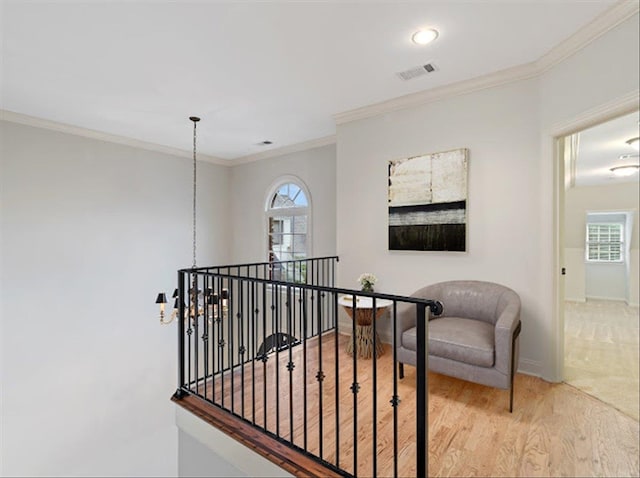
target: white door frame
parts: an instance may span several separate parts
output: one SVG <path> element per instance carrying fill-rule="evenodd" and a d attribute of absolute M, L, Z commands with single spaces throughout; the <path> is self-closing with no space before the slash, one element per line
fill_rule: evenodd
<path fill-rule="evenodd" d="M 618 117 L 638 111 L 640 100 L 640 90 L 636 90 L 631 93 L 587 111 L 569 120 L 553 125 L 546 136 L 545 141 L 553 148 L 553 248 L 554 252 L 552 276 L 554 296 L 554 309 L 552 315 L 552 325 L 554 345 L 552 350 L 555 355 L 553 362 L 554 366 L 553 374 L 556 381 L 563 381 L 564 377 L 564 282 L 561 271 L 564 266 L 564 202 L 565 192 L 563 147 L 560 140 L 566 136 Z"/>

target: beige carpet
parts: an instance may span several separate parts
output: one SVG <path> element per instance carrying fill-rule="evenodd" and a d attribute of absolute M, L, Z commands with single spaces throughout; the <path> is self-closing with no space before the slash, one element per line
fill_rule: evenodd
<path fill-rule="evenodd" d="M 565 302 L 565 382 L 582 390 L 613 406 L 637 420 L 640 414 L 639 351 L 639 309 L 616 301 L 589 300 L 585 303 Z"/>

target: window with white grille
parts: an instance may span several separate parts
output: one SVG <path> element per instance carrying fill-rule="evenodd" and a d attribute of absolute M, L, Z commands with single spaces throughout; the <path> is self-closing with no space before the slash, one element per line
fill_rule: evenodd
<path fill-rule="evenodd" d="M 287 177 L 275 186 L 269 196 L 266 207 L 267 229 L 267 253 L 269 262 L 288 261 L 294 261 L 305 259 L 309 256 L 310 203 L 309 196 L 305 186 L 296 178 Z M 274 266 L 271 275 L 273 279 L 300 282 L 306 282 L 306 264 L 299 263 L 285 263 Z"/>
<path fill-rule="evenodd" d="M 586 233 L 586 260 L 593 262 L 622 262 L 624 258 L 623 255 L 624 247 L 624 229 L 623 224 L 607 223 L 588 223 Z"/>

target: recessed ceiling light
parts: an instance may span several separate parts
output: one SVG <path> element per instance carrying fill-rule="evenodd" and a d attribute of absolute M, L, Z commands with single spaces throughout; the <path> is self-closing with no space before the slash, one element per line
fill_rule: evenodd
<path fill-rule="evenodd" d="M 261 142 L 262 145 L 269 145 L 273 144 L 273 142 L 269 140 L 266 140 Z"/>
<path fill-rule="evenodd" d="M 623 166 L 620 166 L 612 168 L 610 170 L 614 175 L 622 177 L 632 175 L 637 172 L 640 167 L 639 165 L 627 165 Z"/>
<path fill-rule="evenodd" d="M 622 154 L 624 155 L 620 155 L 619 158 L 621 160 L 626 160 L 636 158 L 640 157 L 639 156 L 638 154 Z"/>
<path fill-rule="evenodd" d="M 414 33 L 411 38 L 413 42 L 419 45 L 425 45 L 435 40 L 438 36 L 438 32 L 434 29 L 426 29 L 424 30 L 420 30 Z"/>
<path fill-rule="evenodd" d="M 627 145 L 628 144 L 637 150 L 639 149 L 640 137 L 636 137 L 626 141 Z"/>

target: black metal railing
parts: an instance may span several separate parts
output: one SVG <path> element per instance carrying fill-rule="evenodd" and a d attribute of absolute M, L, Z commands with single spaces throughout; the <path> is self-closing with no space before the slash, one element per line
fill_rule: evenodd
<path fill-rule="evenodd" d="M 415 466 L 409 467 L 416 476 L 427 476 L 427 386 L 426 321 L 433 301 L 390 295 L 335 288 L 337 256 L 292 261 L 243 264 L 179 270 L 178 274 L 179 304 L 178 319 L 178 397 L 190 394 L 228 411 L 259 429 L 345 476 L 399 476 L 402 450 L 415 453 Z M 401 409 L 395 341 L 399 310 L 415 306 L 417 318 L 417 363 L 415 384 L 409 393 L 415 393 L 415 409 Z M 376 321 L 383 313 L 390 319 L 393 377 L 379 378 L 377 354 L 381 346 Z M 351 315 L 350 338 L 338 332 L 339 313 Z M 411 423 L 411 433 L 407 434 L 407 423 Z M 369 352 L 373 354 L 371 359 L 364 358 Z"/>

